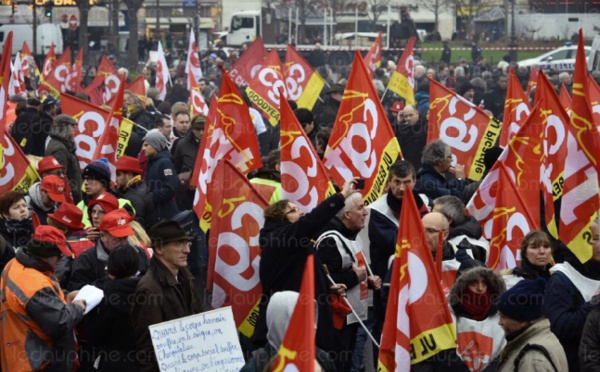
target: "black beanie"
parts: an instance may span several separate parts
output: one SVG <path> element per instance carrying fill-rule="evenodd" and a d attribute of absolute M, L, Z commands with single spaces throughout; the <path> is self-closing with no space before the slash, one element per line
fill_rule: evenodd
<path fill-rule="evenodd" d="M 502 294 L 497 305 L 497 309 L 504 315 L 516 321 L 530 321 L 542 318 L 542 313 L 544 302 L 544 295 L 546 287 L 546 280 L 539 278 L 536 280 L 522 280 L 513 287 Z"/>

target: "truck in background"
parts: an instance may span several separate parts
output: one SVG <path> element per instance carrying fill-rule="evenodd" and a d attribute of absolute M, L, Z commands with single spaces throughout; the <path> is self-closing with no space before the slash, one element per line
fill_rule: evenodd
<path fill-rule="evenodd" d="M 37 46 L 35 51 L 31 51 L 36 55 L 45 55 L 49 52 L 51 44 L 54 43 L 55 51 L 57 55 L 63 54 L 63 40 L 62 31 L 59 25 L 48 23 L 37 25 Z M 5 24 L 0 27 L 0 50 L 3 48 L 5 40 L 9 32 L 13 31 L 13 40 L 12 55 L 16 55 L 16 53 L 22 49 L 23 42 L 27 42 L 30 48 L 33 48 L 33 25 L 29 24 Z"/>

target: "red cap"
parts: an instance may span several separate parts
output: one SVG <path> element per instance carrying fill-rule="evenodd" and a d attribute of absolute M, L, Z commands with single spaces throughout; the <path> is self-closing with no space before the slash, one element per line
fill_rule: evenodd
<path fill-rule="evenodd" d="M 390 111 L 394 112 L 398 112 L 402 110 L 403 109 L 403 105 L 401 101 L 395 101 L 390 108 Z"/>
<path fill-rule="evenodd" d="M 41 184 L 41 188 L 46 191 L 52 200 L 58 203 L 65 203 L 66 199 L 64 193 L 65 188 L 64 182 L 60 177 L 53 175 L 48 175 L 42 179 Z"/>
<path fill-rule="evenodd" d="M 73 204 L 67 203 L 62 203 L 59 207 L 53 214 L 48 214 L 48 217 L 52 218 L 57 222 L 73 230 L 81 230 L 85 228 L 85 226 L 82 222 L 83 214 L 82 210 L 77 207 Z"/>
<path fill-rule="evenodd" d="M 67 241 L 65 235 L 61 231 L 54 227 L 46 225 L 41 225 L 36 227 L 34 232 L 32 236 L 32 239 L 37 241 L 55 244 L 63 255 L 68 256 L 72 256 L 73 254 L 71 250 L 67 246 Z"/>
<path fill-rule="evenodd" d="M 119 202 L 117 198 L 113 195 L 106 191 L 101 194 L 95 199 L 93 199 L 88 202 L 88 213 L 91 213 L 91 208 L 92 210 L 93 205 L 98 204 L 102 207 L 105 213 L 110 213 L 110 212 L 119 208 Z"/>
<path fill-rule="evenodd" d="M 48 156 L 43 158 L 38 162 L 38 173 L 41 174 L 56 169 L 64 169 L 64 167 L 52 156 Z"/>
<path fill-rule="evenodd" d="M 133 230 L 130 225 L 132 218 L 126 210 L 121 208 L 110 212 L 104 216 L 100 225 L 99 230 L 108 232 L 111 235 L 118 238 L 127 237 L 135 234 Z"/>
<path fill-rule="evenodd" d="M 116 165 L 116 172 L 129 172 L 137 174 L 141 174 L 142 170 L 140 164 L 139 159 L 128 156 L 122 156 L 118 158 Z"/>

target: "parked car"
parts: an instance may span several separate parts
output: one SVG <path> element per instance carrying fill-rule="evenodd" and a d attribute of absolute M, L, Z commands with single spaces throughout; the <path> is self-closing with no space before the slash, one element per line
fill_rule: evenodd
<path fill-rule="evenodd" d="M 575 64 L 575 58 L 577 47 L 576 45 L 567 45 L 545 53 L 537 57 L 517 62 L 519 66 L 525 66 L 530 67 L 538 64 L 542 70 L 547 70 L 555 69 L 561 71 L 570 71 L 574 70 Z M 589 61 L 589 55 L 592 48 L 589 46 L 585 46 L 585 53 Z"/>

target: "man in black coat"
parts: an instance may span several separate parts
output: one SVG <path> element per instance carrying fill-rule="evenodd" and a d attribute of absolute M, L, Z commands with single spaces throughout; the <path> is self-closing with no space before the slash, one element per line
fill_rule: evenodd
<path fill-rule="evenodd" d="M 508 76 L 500 74 L 496 78 L 495 85 L 493 89 L 484 96 L 484 108 L 490 111 L 495 118 L 501 121 L 503 120 L 504 109 L 507 91 L 508 81 Z"/>
<path fill-rule="evenodd" d="M 50 134 L 50 130 L 52 126 L 54 118 L 58 112 L 58 106 L 60 105 L 60 101 L 49 95 L 42 104 L 38 119 L 32 123 L 31 128 L 25 148 L 25 153 L 41 157 L 45 156 L 46 140 Z"/>
<path fill-rule="evenodd" d="M 26 105 L 26 109 L 18 115 L 11 129 L 10 134 L 18 145 L 25 151 L 29 134 L 32 126 L 39 116 L 39 107 L 41 103 L 37 98 L 29 98 Z"/>
<path fill-rule="evenodd" d="M 458 197 L 462 197 L 466 182 L 464 171 L 464 165 L 456 164 L 455 169 L 455 179 L 451 181 L 446 178 L 444 174 L 450 170 L 453 158 L 450 146 L 445 143 L 441 140 L 437 140 L 428 144 L 423 151 L 422 162 L 422 167 L 417 173 L 417 181 L 414 188 L 415 192 L 425 194 L 431 201 L 441 196 L 448 195 L 453 195 Z"/>
<path fill-rule="evenodd" d="M 146 184 L 141 178 L 142 170 L 138 159 L 127 156 L 120 156 L 116 165 L 116 188 L 115 193 L 118 198 L 126 199 L 130 201 L 135 211 L 135 220 L 142 225 L 145 229 L 149 229 L 153 224 L 157 222 L 154 210 L 153 201 L 150 196 L 150 192 Z"/>
<path fill-rule="evenodd" d="M 345 88 L 343 85 L 337 83 L 332 86 L 330 90 L 327 94 L 321 115 L 318 115 L 316 119 L 317 125 L 324 127 L 332 128 L 333 126 L 339 110 L 343 96 Z"/>
<path fill-rule="evenodd" d="M 176 171 L 185 191 L 187 198 L 182 208 L 186 210 L 192 209 L 192 206 L 195 194 L 195 188 L 190 185 L 191 175 L 195 166 L 196 159 L 199 148 L 200 142 L 204 133 L 206 118 L 201 115 L 193 117 L 191 124 L 191 128 L 184 137 L 182 137 L 176 141 L 177 146 L 173 146 L 172 150 L 175 171 Z"/>
<path fill-rule="evenodd" d="M 396 137 L 398 140 L 402 154 L 404 159 L 409 161 L 417 170 L 421 167 L 421 156 L 427 140 L 428 131 L 428 127 L 426 119 L 420 115 L 415 106 L 409 104 L 404 107 L 401 113 L 403 118 L 399 118 L 399 124 L 396 128 Z"/>

